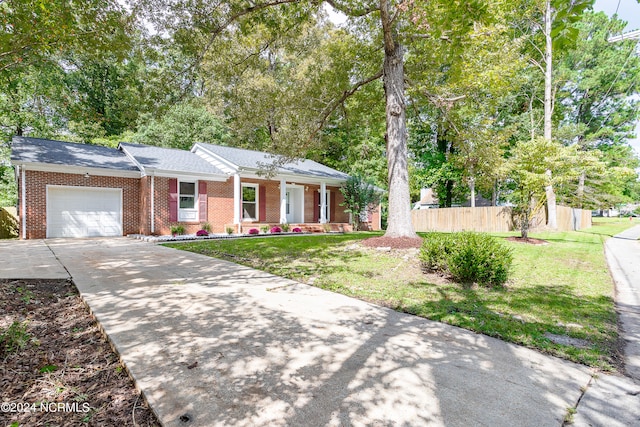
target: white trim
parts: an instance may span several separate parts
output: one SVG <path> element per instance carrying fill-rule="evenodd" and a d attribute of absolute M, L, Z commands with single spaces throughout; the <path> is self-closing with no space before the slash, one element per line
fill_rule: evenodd
<path fill-rule="evenodd" d="M 326 183 L 323 181 L 320 186 L 320 216 L 319 220 L 322 225 L 328 222 L 327 215 L 328 211 L 327 206 L 327 197 Z"/>
<path fill-rule="evenodd" d="M 49 238 L 50 234 L 49 225 L 49 211 L 50 213 L 49 204 L 49 188 L 60 188 L 78 190 L 107 191 L 119 191 L 120 197 L 120 225 L 121 235 L 124 234 L 124 224 L 123 189 L 118 187 L 101 187 L 79 186 L 58 185 L 46 184 L 46 211 L 45 215 L 46 219 L 46 238 Z"/>
<path fill-rule="evenodd" d="M 260 175 L 257 173 L 244 169 L 240 172 L 243 179 L 251 179 L 278 181 L 283 179 L 287 181 L 303 185 L 318 185 L 324 182 L 328 185 L 335 186 L 339 186 L 347 181 L 346 179 L 328 178 L 321 177 L 315 178 L 303 175 L 287 174 L 280 173 L 270 177 L 264 175 Z"/>
<path fill-rule="evenodd" d="M 255 189 L 255 212 L 256 218 L 244 218 L 244 203 L 243 191 L 240 192 L 241 198 L 241 216 L 242 222 L 258 222 L 260 217 L 259 208 L 259 183 L 242 183 L 241 186 L 242 189 L 246 187 L 251 187 Z"/>
<path fill-rule="evenodd" d="M 241 184 L 240 175 L 236 173 L 233 177 L 234 177 L 233 185 L 234 193 L 234 207 L 233 211 L 234 219 L 234 224 L 237 225 L 241 223 Z"/>
<path fill-rule="evenodd" d="M 228 176 L 224 175 L 205 174 L 199 173 L 191 173 L 182 171 L 178 171 L 162 170 L 149 168 L 146 169 L 148 173 L 160 177 L 171 178 L 175 178 L 186 181 L 193 180 L 215 181 L 220 182 L 224 182 L 228 180 Z"/>
<path fill-rule="evenodd" d="M 322 217 L 324 213 L 325 219 L 324 223 L 331 223 L 331 205 L 330 201 L 331 199 L 330 194 L 331 196 L 331 190 L 327 190 L 325 185 L 325 191 L 321 192 L 322 186 L 318 191 L 320 195 L 320 207 L 319 205 L 320 214 L 318 220 L 322 224 Z M 322 204 L 322 197 L 323 193 L 325 198 L 324 203 L 324 210 Z"/>
<path fill-rule="evenodd" d="M 56 165 L 41 163 L 30 163 L 28 164 L 22 164 L 22 168 L 28 170 L 47 172 L 52 172 L 70 174 L 79 174 L 83 175 L 87 173 L 94 176 L 109 176 L 129 178 L 141 178 L 141 171 L 131 171 L 112 169 L 89 167 L 85 167 L 69 165 Z"/>
<path fill-rule="evenodd" d="M 192 147 L 191 151 L 198 155 L 205 160 L 217 167 L 224 172 L 230 175 L 236 173 L 240 170 L 239 166 L 227 160 L 221 156 L 207 149 L 198 143 L 197 143 Z"/>
<path fill-rule="evenodd" d="M 177 182 L 178 212 L 178 222 L 197 222 L 199 219 L 199 207 L 198 190 L 199 182 L 196 180 L 184 180 L 178 179 Z M 185 183 L 194 184 L 194 208 L 180 208 L 180 199 L 181 195 L 180 186 L 181 183 Z M 181 213 L 188 214 L 195 213 L 195 219 L 181 217 Z"/>
<path fill-rule="evenodd" d="M 153 234 L 155 231 L 155 211 L 154 213 L 155 205 L 155 190 L 154 175 L 151 175 L 151 179 L 150 192 L 151 192 L 150 199 L 151 197 L 150 206 L 150 220 L 151 218 L 150 232 Z"/>
<path fill-rule="evenodd" d="M 132 154 L 128 152 L 126 148 L 121 144 L 119 144 L 117 148 L 123 151 L 130 161 L 132 161 L 141 172 L 143 177 L 146 175 L 145 169 L 137 160 Z"/>
<path fill-rule="evenodd" d="M 287 223 L 286 212 L 286 189 L 287 185 L 285 180 L 281 178 L 280 183 L 280 221 L 278 221 L 282 224 L 286 224 Z"/>
<path fill-rule="evenodd" d="M 26 180 L 24 166 L 21 169 L 21 178 L 22 182 L 21 189 L 21 199 L 22 205 L 21 209 L 22 223 L 22 229 L 23 239 L 27 239 L 26 230 Z"/>

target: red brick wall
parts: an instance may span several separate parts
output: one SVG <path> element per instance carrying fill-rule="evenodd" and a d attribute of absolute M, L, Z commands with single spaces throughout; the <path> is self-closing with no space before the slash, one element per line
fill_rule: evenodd
<path fill-rule="evenodd" d="M 233 177 L 224 182 L 206 181 L 207 185 L 207 221 L 210 225 L 213 233 L 221 233 L 225 232 L 225 227 L 233 224 Z M 169 190 L 169 178 L 159 177 L 154 177 L 154 194 L 155 234 L 166 235 L 170 234 L 172 225 L 180 224 L 184 226 L 186 234 L 192 234 L 201 229 L 204 221 L 186 222 L 171 222 L 170 218 L 168 198 Z"/>
<path fill-rule="evenodd" d="M 129 178 L 94 176 L 87 178 L 80 174 L 71 174 L 35 171 L 26 171 L 27 239 L 46 238 L 46 185 L 58 185 L 88 187 L 119 188 L 123 189 L 123 234 L 151 234 L 150 212 L 151 206 L 151 177 Z M 225 228 L 233 224 L 233 178 L 229 178 L 226 182 L 207 181 L 208 211 L 208 221 L 214 233 L 225 233 Z M 169 219 L 168 193 L 169 189 L 169 178 L 154 177 L 154 202 L 155 234 L 165 235 L 170 234 L 170 228 L 173 223 Z M 242 183 L 256 183 L 265 188 L 266 200 L 259 203 L 266 202 L 266 223 L 279 224 L 280 216 L 280 181 L 244 179 Z M 304 222 L 313 223 L 314 195 L 319 189 L 318 185 L 306 185 L 304 193 Z M 349 218 L 340 204 L 344 201 L 338 187 L 328 187 L 328 190 L 336 194 L 332 222 L 347 223 Z M 186 233 L 194 233 L 202 227 L 202 222 L 183 223 Z"/>
<path fill-rule="evenodd" d="M 129 178 L 98 176 L 91 176 L 87 179 L 81 174 L 72 174 L 36 171 L 26 170 L 25 174 L 26 184 L 26 239 L 33 239 L 46 238 L 46 185 L 111 188 L 121 188 L 123 192 L 123 234 L 129 234 L 138 233 L 140 228 L 139 216 L 140 208 L 139 178 Z M 23 196 L 20 191 L 19 197 Z"/>

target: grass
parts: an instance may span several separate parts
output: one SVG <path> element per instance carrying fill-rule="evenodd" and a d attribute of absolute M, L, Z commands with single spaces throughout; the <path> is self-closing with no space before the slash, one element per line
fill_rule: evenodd
<path fill-rule="evenodd" d="M 613 286 L 603 254 L 603 241 L 635 224 L 627 220 L 595 219 L 593 228 L 578 232 L 539 233 L 531 236 L 549 241 L 547 245 L 531 245 L 505 241 L 513 250 L 514 265 L 510 280 L 505 287 L 494 289 L 463 285 L 423 273 L 416 256 L 405 251 L 382 252 L 356 245 L 361 240 L 381 233 L 356 233 L 341 235 L 313 235 L 209 241 L 169 244 L 174 247 L 236 262 L 326 289 L 434 320 L 458 326 L 608 371 L 615 370 L 618 363 L 617 322 L 613 298 Z M 575 340 L 570 343 L 559 344 L 551 341 L 548 334 Z"/>

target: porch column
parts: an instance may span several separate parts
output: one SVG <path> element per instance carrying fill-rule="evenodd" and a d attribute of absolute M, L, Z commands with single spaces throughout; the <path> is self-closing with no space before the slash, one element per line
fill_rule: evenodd
<path fill-rule="evenodd" d="M 286 212 L 286 180 L 282 179 L 280 181 L 280 223 L 283 224 L 287 223 Z"/>
<path fill-rule="evenodd" d="M 236 226 L 241 223 L 241 182 L 239 174 L 235 173 L 234 176 L 234 198 L 233 221 Z"/>
<path fill-rule="evenodd" d="M 326 213 L 327 200 L 326 199 L 326 183 L 321 181 L 320 190 L 320 223 L 323 224 L 327 222 Z"/>

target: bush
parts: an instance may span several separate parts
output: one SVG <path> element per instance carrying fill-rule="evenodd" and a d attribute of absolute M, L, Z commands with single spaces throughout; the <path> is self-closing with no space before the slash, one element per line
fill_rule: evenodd
<path fill-rule="evenodd" d="M 302 231 L 302 229 L 298 227 L 296 227 L 292 229 L 292 232 L 297 233 L 301 233 Z"/>
<path fill-rule="evenodd" d="M 281 227 L 275 226 L 270 229 L 270 233 L 281 233 L 282 231 Z"/>
<path fill-rule="evenodd" d="M 252 235 L 256 235 L 260 233 L 259 229 L 255 228 L 253 228 L 248 231 L 248 234 Z"/>
<path fill-rule="evenodd" d="M 507 281 L 512 262 L 512 251 L 494 238 L 484 233 L 460 232 L 461 233 L 441 234 L 430 233 L 425 240 L 421 249 L 420 257 L 425 269 L 439 272 L 451 275 L 454 280 L 464 283 L 477 283 L 481 285 L 496 286 L 502 285 Z"/>
<path fill-rule="evenodd" d="M 290 228 L 290 225 L 287 223 L 282 223 L 284 224 L 280 224 L 280 227 L 283 232 L 288 232 Z"/>
<path fill-rule="evenodd" d="M 184 226 L 180 224 L 177 224 L 172 226 L 171 225 L 170 230 L 172 235 L 183 235 L 185 232 L 185 228 Z"/>
<path fill-rule="evenodd" d="M 269 226 L 261 226 L 260 229 L 262 233 L 266 234 L 269 230 Z"/>
<path fill-rule="evenodd" d="M 201 229 L 207 231 L 209 234 L 212 231 L 211 226 L 208 222 L 203 222 L 205 223 L 201 224 Z"/>
<path fill-rule="evenodd" d="M 203 229 L 196 231 L 196 236 L 208 236 L 209 234 L 209 232 L 207 230 Z"/>

